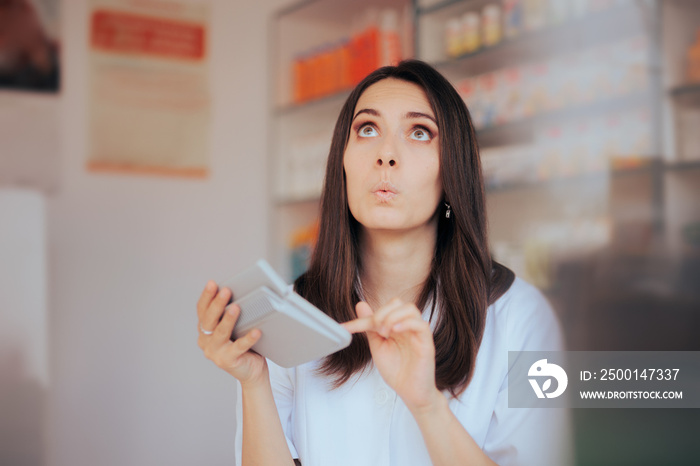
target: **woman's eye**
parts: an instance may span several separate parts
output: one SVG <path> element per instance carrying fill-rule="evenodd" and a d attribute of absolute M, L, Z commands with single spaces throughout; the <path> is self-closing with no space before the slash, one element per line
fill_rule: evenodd
<path fill-rule="evenodd" d="M 359 135 L 361 137 L 373 137 L 378 135 L 377 131 L 376 130 L 373 126 L 369 125 L 365 125 L 360 128 Z"/>
<path fill-rule="evenodd" d="M 423 129 L 418 128 L 413 131 L 410 136 L 414 139 L 421 141 L 427 141 L 431 140 L 431 134 L 427 131 Z"/>

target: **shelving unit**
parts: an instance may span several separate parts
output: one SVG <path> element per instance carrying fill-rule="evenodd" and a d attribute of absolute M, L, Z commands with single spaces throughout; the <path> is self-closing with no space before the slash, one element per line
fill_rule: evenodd
<path fill-rule="evenodd" d="M 617 2 L 607 10 L 595 11 L 520 34 L 474 52 L 449 59 L 445 49 L 445 21 L 469 11 L 478 11 L 497 0 L 396 0 L 344 2 L 340 0 L 307 0 L 280 12 L 271 20 L 272 68 L 276 78 L 271 91 L 272 177 L 274 188 L 272 257 L 278 267 L 290 277 L 287 243 L 294 229 L 309 224 L 317 214 L 320 182 L 335 119 L 349 91 L 345 90 L 302 103 L 293 102 L 291 64 L 294 58 L 325 43 L 334 43 L 358 30 L 360 19 L 371 7 L 392 8 L 402 11 L 402 35 L 415 51 L 415 57 L 432 63 L 459 88 L 460 82 L 508 68 L 556 63 L 597 50 L 602 54 L 619 43 L 639 37 L 646 45 L 643 54 L 634 58 L 615 56 L 614 79 L 632 69 L 638 82 L 625 86 L 622 92 L 610 92 L 596 82 L 591 95 L 555 108 L 542 108 L 509 120 L 483 123 L 476 133 L 485 160 L 492 150 L 511 147 L 531 147 L 535 156 L 550 149 L 539 147 L 549 127 L 563 127 L 564 132 L 581 122 L 594 125 L 615 116 L 624 123 L 633 112 L 648 114 L 646 125 L 629 132 L 648 138 L 629 148 L 630 141 L 585 146 L 586 151 L 603 154 L 602 165 L 582 172 L 551 174 L 544 178 L 517 179 L 488 185 L 492 241 L 520 252 L 510 257 L 517 272 L 529 276 L 516 265 L 525 263 L 528 240 L 542 232 L 533 230 L 533 225 L 544 225 L 544 229 L 568 231 L 584 218 L 602 229 L 590 246 L 625 242 L 619 236 L 646 222 L 652 231 L 647 248 L 659 248 L 656 237 L 667 231 L 676 218 L 669 214 L 669 203 L 678 194 L 673 183 L 689 177 L 691 183 L 697 171 L 693 161 L 669 155 L 673 151 L 662 145 L 664 109 L 693 108 L 699 97 L 698 85 L 686 85 L 676 79 L 671 86 L 660 74 L 664 67 L 660 55 L 670 54 L 662 26 L 668 8 L 694 9 L 696 4 L 682 0 Z M 293 153 L 303 139 L 319 141 L 316 157 L 307 157 L 308 168 L 295 167 Z M 556 269 L 556 257 L 575 254 L 565 249 L 551 251 L 550 276 Z M 581 74 L 589 73 L 592 61 L 580 60 Z M 623 212 L 633 199 L 635 215 Z M 303 172 L 310 176 L 297 180 L 290 174 Z M 626 199 L 617 204 L 616 194 Z M 686 22 L 695 20 L 691 13 Z M 524 170 L 537 166 L 523 165 Z"/>
<path fill-rule="evenodd" d="M 666 164 L 666 170 L 671 171 L 677 171 L 696 170 L 700 169 L 700 156 L 697 160 L 678 162 L 670 162 Z"/>
<path fill-rule="evenodd" d="M 657 5 L 643 2 L 622 2 L 601 11 L 590 11 L 533 30 L 521 31 L 514 37 L 504 37 L 498 44 L 449 58 L 445 39 L 446 21 L 469 12 L 480 12 L 484 6 L 495 2 L 485 0 L 435 1 L 418 0 L 416 7 L 416 56 L 433 64 L 455 84 L 466 79 L 476 81 L 480 76 L 518 67 L 526 74 L 532 66 L 553 63 L 560 67 L 557 71 L 571 81 L 565 91 L 574 87 L 597 90 L 591 95 L 552 109 L 541 108 L 533 114 L 510 117 L 500 124 L 479 122 L 480 104 L 465 98 L 478 127 L 477 135 L 485 166 L 489 165 L 490 156 L 503 148 L 515 154 L 506 156 L 501 154 L 494 164 L 506 168 L 510 161 L 527 177 L 521 180 L 506 178 L 505 182 L 488 179 L 487 195 L 492 246 L 496 257 L 545 290 L 558 287 L 553 275 L 558 260 L 607 246 L 621 229 L 613 215 L 615 201 L 610 199 L 615 192 L 634 193 L 642 200 L 636 215 L 660 229 L 661 205 L 659 164 L 652 162 L 661 152 L 652 116 L 660 91 L 657 87 L 656 50 L 647 44 L 644 58 L 635 63 L 621 53 L 614 57 L 620 61 L 606 64 L 617 75 L 630 75 L 629 68 L 642 77 L 643 85 L 629 92 L 631 85 L 621 86 L 622 90 L 606 94 L 599 81 L 611 78 L 603 74 L 579 83 L 565 74 L 593 74 L 592 64 L 619 43 L 639 37 L 648 44 L 655 39 L 659 23 L 654 20 Z M 540 165 L 552 163 L 543 154 L 555 150 L 545 137 L 551 126 L 555 135 L 577 125 L 585 125 L 618 114 L 626 114 L 641 109 L 650 114 L 646 128 L 632 132 L 650 134 L 643 150 L 612 148 L 610 143 L 602 143 L 597 146 L 569 138 L 563 150 L 574 151 L 577 144 L 590 158 L 596 151 L 602 159 L 597 168 L 574 172 L 533 176 Z M 582 222 L 592 229 L 590 245 L 570 240 Z M 626 164 L 632 168 L 616 169 L 613 162 L 621 157 L 631 157 Z M 574 68 L 562 72 L 560 62 Z M 519 92 L 530 84 L 522 80 Z M 534 263 L 547 270 L 532 270 Z M 586 59 L 572 59 L 577 53 Z M 533 158 L 533 162 L 525 162 L 524 157 Z"/>
<path fill-rule="evenodd" d="M 685 264 L 700 260 L 700 247 L 689 242 L 684 232 L 689 229 L 700 225 L 700 160 L 700 82 L 688 82 L 686 52 L 700 33 L 700 3 L 690 0 L 664 0 L 663 5 L 664 39 L 663 47 L 664 65 L 666 72 L 664 81 L 665 109 L 669 121 L 668 126 L 672 128 L 667 138 L 666 168 L 663 178 L 665 208 L 664 212 L 665 234 L 669 254 L 677 263 L 681 264 L 680 269 L 688 268 Z"/>
<path fill-rule="evenodd" d="M 651 176 L 654 171 L 659 169 L 657 165 L 661 162 L 661 158 L 653 158 L 640 163 L 638 166 L 623 168 L 615 168 L 603 171 L 576 175 L 567 177 L 560 177 L 550 180 L 545 183 L 540 182 L 528 181 L 498 185 L 487 185 L 487 189 L 489 193 L 493 193 L 501 191 L 534 190 L 546 190 L 566 185 L 579 184 L 598 183 L 602 181 L 607 182 L 611 179 L 616 179 L 640 175 L 644 175 Z M 685 170 L 693 168 L 700 168 L 700 162 L 687 162 L 685 163 L 670 163 L 662 165 L 664 170 Z"/>
<path fill-rule="evenodd" d="M 467 0 L 457 1 L 452 0 L 416 10 L 417 26 L 420 32 L 416 36 L 417 43 L 416 48 L 419 57 L 434 64 L 447 74 L 474 75 L 488 72 L 502 67 L 511 66 L 567 53 L 573 50 L 591 47 L 616 41 L 638 32 L 646 27 L 644 18 L 631 8 L 631 4 L 591 13 L 579 18 L 571 18 L 560 24 L 547 26 L 535 31 L 525 31 L 512 38 L 506 38 L 497 44 L 489 47 L 483 47 L 474 52 L 461 55 L 451 59 L 447 57 L 443 46 L 444 26 L 446 19 L 462 14 L 467 11 L 474 11 L 494 1 Z M 593 23 L 596 27 L 590 28 Z"/>
<path fill-rule="evenodd" d="M 670 105 L 672 109 L 672 113 L 678 129 L 676 133 L 675 144 L 678 149 L 678 153 L 677 158 L 684 161 L 691 160 L 700 160 L 700 137 L 697 133 L 697 127 L 700 127 L 700 83 L 690 83 L 675 86 L 670 89 L 668 93 L 670 97 Z"/>
<path fill-rule="evenodd" d="M 690 84 L 686 84 L 675 87 L 670 90 L 670 94 L 672 98 L 682 105 L 700 106 L 700 83 L 692 83 Z"/>
<path fill-rule="evenodd" d="M 541 114 L 479 129 L 477 133 L 480 147 L 485 148 L 533 141 L 536 128 L 549 125 L 555 124 L 564 120 L 579 120 L 598 115 L 615 113 L 637 108 L 650 108 L 653 97 L 653 93 L 639 91 L 634 94 L 611 98 L 591 103 L 584 104 L 573 107 L 549 111 Z"/>
<path fill-rule="evenodd" d="M 381 13 L 391 8 L 398 20 L 395 31 L 401 40 L 403 57 L 412 55 L 412 4 L 410 0 L 305 0 L 277 12 L 270 20 L 270 56 L 273 81 L 271 85 L 270 132 L 271 136 L 269 177 L 273 191 L 273 200 L 270 223 L 272 227 L 270 258 L 277 269 L 288 279 L 293 279 L 297 271 L 293 270 L 290 257 L 290 240 L 300 229 L 311 228 L 318 214 L 319 201 L 326 160 L 336 119 L 344 102 L 349 94 L 349 86 L 342 87 L 332 92 L 300 101 L 296 98 L 293 85 L 295 60 L 340 46 L 372 24 L 380 28 Z"/>

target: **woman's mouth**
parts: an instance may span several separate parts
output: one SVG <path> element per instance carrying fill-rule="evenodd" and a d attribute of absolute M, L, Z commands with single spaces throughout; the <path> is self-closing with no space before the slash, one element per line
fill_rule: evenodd
<path fill-rule="evenodd" d="M 384 190 L 377 190 L 379 191 L 374 191 L 373 195 L 374 194 L 376 198 L 383 202 L 387 202 L 393 199 L 396 195 L 396 193 L 390 191 Z"/>
<path fill-rule="evenodd" d="M 391 183 L 387 181 L 383 181 L 378 183 L 373 187 L 372 192 L 375 197 L 381 202 L 387 202 L 393 199 L 398 193 L 398 189 Z"/>

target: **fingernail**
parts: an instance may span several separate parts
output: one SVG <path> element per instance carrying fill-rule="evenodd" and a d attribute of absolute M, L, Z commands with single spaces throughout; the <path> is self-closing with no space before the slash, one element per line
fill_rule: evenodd
<path fill-rule="evenodd" d="M 393 326 L 392 330 L 395 331 L 400 331 L 402 327 L 402 325 L 401 323 L 397 323 L 397 324 Z"/>
<path fill-rule="evenodd" d="M 207 282 L 206 287 L 207 291 L 208 291 L 212 292 L 216 290 L 216 283 L 212 280 L 211 280 Z"/>
<path fill-rule="evenodd" d="M 227 312 L 231 315 L 236 315 L 239 309 L 239 306 L 236 304 L 232 304 L 227 307 Z"/>

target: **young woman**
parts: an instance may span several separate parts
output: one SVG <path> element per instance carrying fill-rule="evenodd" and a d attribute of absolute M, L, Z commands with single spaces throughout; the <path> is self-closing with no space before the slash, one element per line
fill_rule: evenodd
<path fill-rule="evenodd" d="M 337 120 L 329 155 L 321 205 L 319 239 L 308 271 L 295 282 L 295 290 L 355 334 L 351 346 L 326 358 L 286 370 L 248 350 L 262 336 L 257 328 L 235 342 L 228 341 L 239 311 L 235 305 L 224 308 L 232 294 L 209 281 L 197 305 L 200 329 L 199 344 L 208 358 L 239 380 L 236 449 L 239 465 L 335 465 L 568 465 L 565 416 L 547 409 L 507 408 L 508 351 L 562 349 L 560 333 L 554 314 L 541 294 L 489 257 L 483 181 L 474 129 L 463 101 L 448 81 L 429 65 L 413 60 L 372 72 L 350 94 Z"/>

